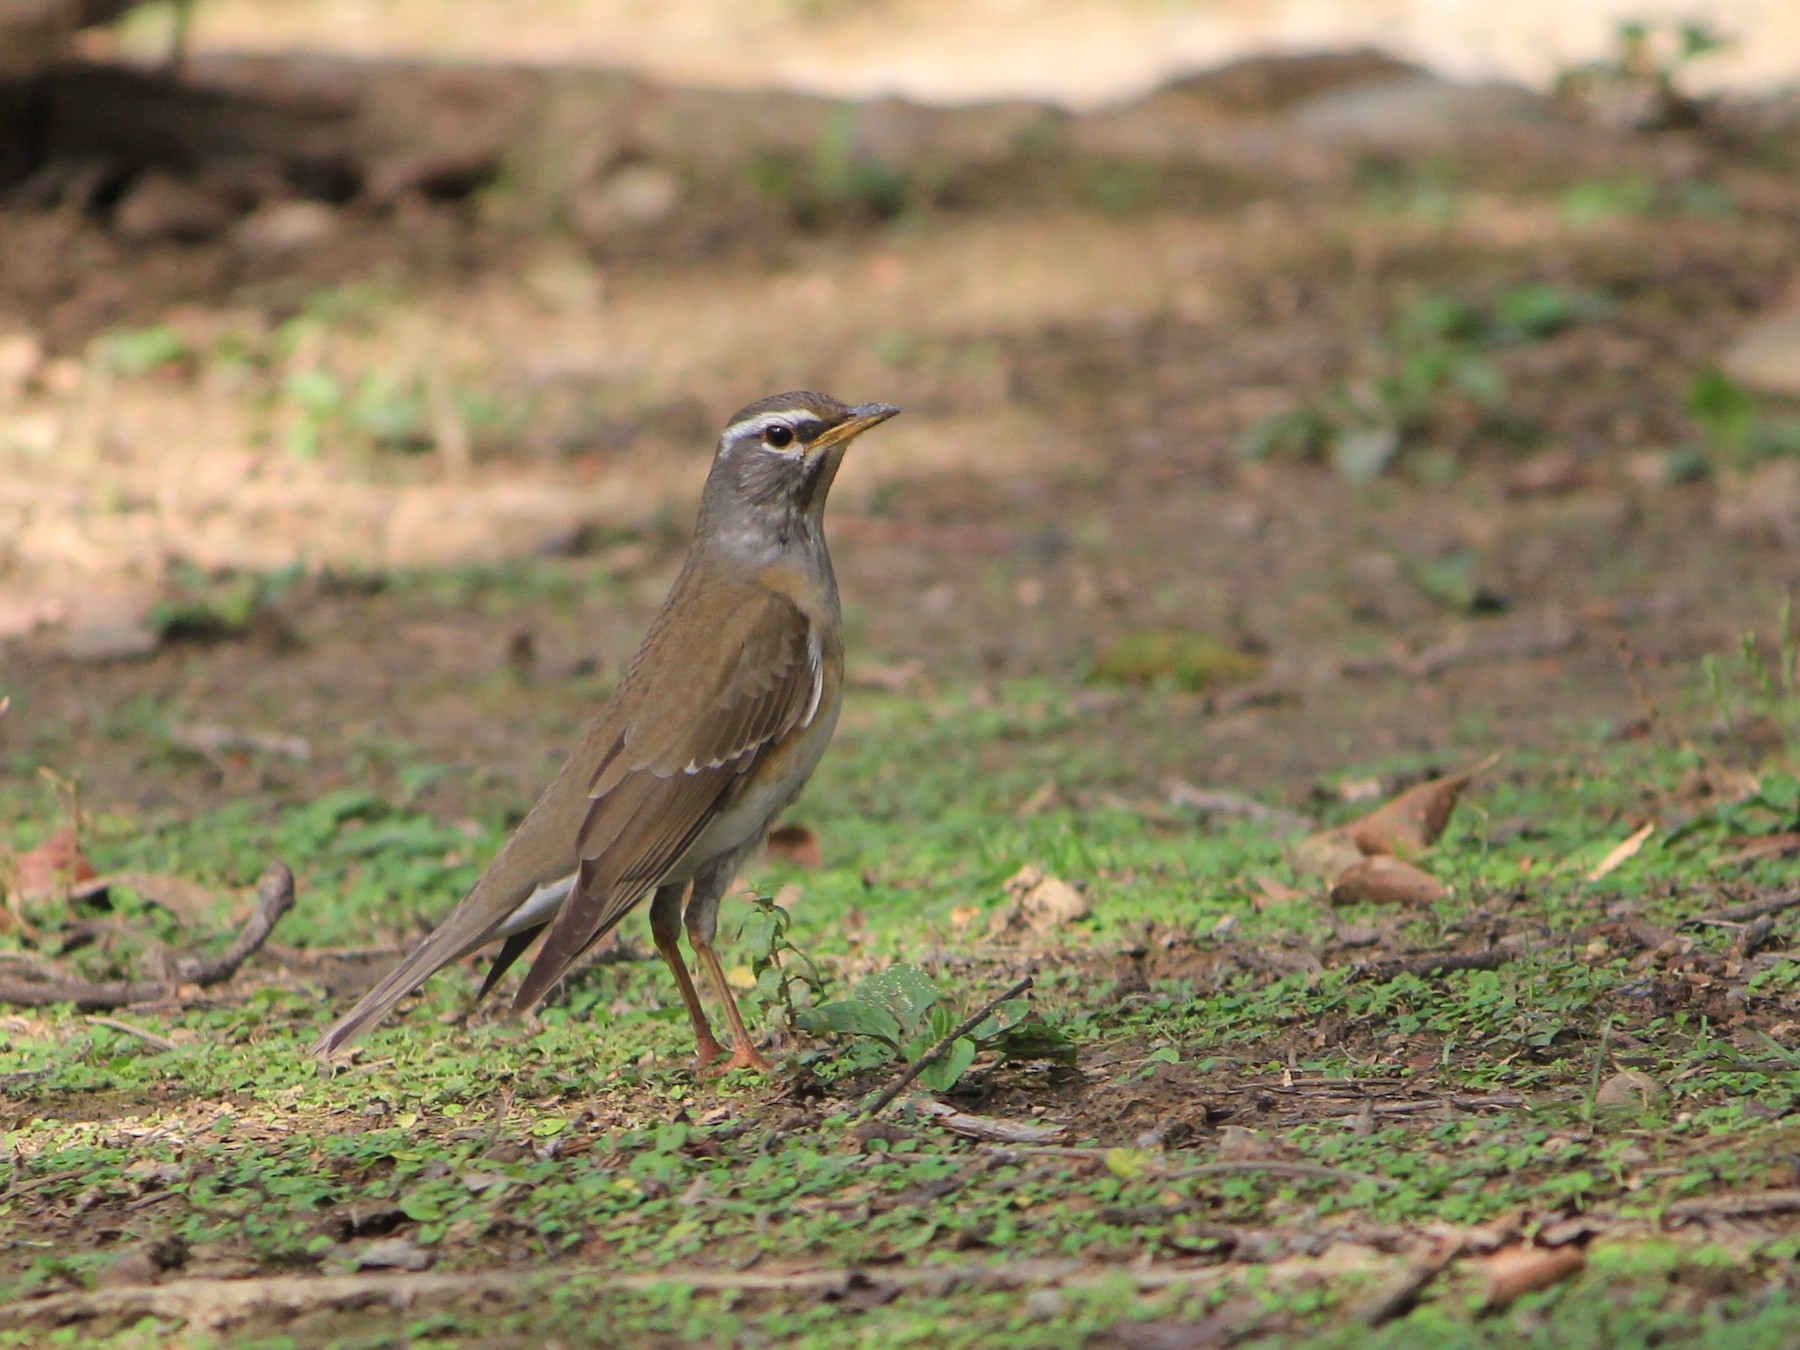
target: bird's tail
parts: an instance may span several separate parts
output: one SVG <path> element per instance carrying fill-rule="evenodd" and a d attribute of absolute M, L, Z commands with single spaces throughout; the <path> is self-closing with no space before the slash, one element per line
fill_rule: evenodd
<path fill-rule="evenodd" d="M 490 939 L 485 931 L 471 941 L 457 931 L 454 917 L 422 941 L 418 947 L 313 1044 L 308 1052 L 315 1057 L 325 1058 L 351 1043 L 382 1018 L 402 999 L 414 991 L 435 972 L 479 948 Z"/>

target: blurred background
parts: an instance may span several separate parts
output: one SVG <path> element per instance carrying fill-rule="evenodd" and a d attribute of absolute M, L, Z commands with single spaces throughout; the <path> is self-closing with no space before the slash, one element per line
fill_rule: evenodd
<path fill-rule="evenodd" d="M 384 782 L 442 812 L 522 799 L 618 673 L 678 565 L 714 435 L 733 408 L 795 385 L 908 410 L 851 459 L 831 523 L 852 625 L 853 679 L 873 697 L 989 699 L 1036 686 L 1070 698 L 1069 762 L 1095 782 L 1186 778 L 1299 792 L 1325 767 L 1466 744 L 1641 733 L 1649 701 L 1693 688 L 1699 661 L 1779 618 L 1800 525 L 1800 124 L 1800 9 L 1781 0 L 1467 4 L 1363 0 L 735 0 L 476 3 L 472 0 L 2 0 L 0 30 L 0 690 L 15 696 L 1 748 L 14 768 L 76 763 L 100 799 L 163 804 Z"/>

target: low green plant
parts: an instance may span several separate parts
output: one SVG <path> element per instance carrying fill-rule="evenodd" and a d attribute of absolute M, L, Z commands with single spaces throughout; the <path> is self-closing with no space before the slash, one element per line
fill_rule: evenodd
<path fill-rule="evenodd" d="M 749 951 L 749 967 L 755 979 L 755 994 L 766 1010 L 779 1010 L 787 1026 L 799 1026 L 808 1005 L 815 1003 L 825 988 L 826 980 L 811 956 L 795 944 L 789 936 L 792 924 L 791 913 L 773 898 L 759 893 L 753 897 L 753 909 L 739 928 L 738 941 Z"/>
<path fill-rule="evenodd" d="M 1438 293 L 1421 294 L 1400 309 L 1365 350 L 1357 376 L 1340 380 L 1315 397 L 1251 426 L 1240 443 L 1240 454 L 1249 459 L 1280 455 L 1327 459 L 1343 477 L 1360 482 L 1378 477 L 1408 450 L 1419 447 L 1452 404 L 1460 402 L 1483 414 L 1498 407 L 1506 395 L 1506 378 L 1489 353 L 1503 348 L 1542 340 L 1605 312 L 1606 302 L 1599 294 L 1533 281 L 1507 290 L 1484 304 Z"/>
<path fill-rule="evenodd" d="M 1687 409 L 1700 434 L 1708 460 L 1719 466 L 1741 468 L 1775 458 L 1800 454 L 1800 417 L 1769 415 L 1757 398 L 1747 389 L 1716 368 L 1706 368 L 1693 378 L 1687 393 Z"/>
<path fill-rule="evenodd" d="M 1709 695 L 1723 720 L 1728 736 L 1747 752 L 1751 725 L 1758 723 L 1775 733 L 1776 759 L 1789 770 L 1800 770 L 1800 635 L 1791 598 L 1781 608 L 1776 634 L 1772 645 L 1753 631 L 1743 634 L 1736 653 L 1724 659 L 1708 655 L 1702 662 Z"/>
<path fill-rule="evenodd" d="M 196 355 L 186 336 L 176 327 L 165 323 L 138 329 L 117 331 L 98 339 L 93 349 L 94 361 L 111 373 L 127 376 L 141 376 L 191 365 Z"/>
<path fill-rule="evenodd" d="M 167 638 L 213 639 L 241 635 L 255 624 L 259 617 L 268 614 L 305 576 L 305 565 L 298 562 L 271 572 L 249 571 L 216 576 L 185 562 L 170 569 L 170 596 L 152 608 L 149 618 L 153 628 Z"/>
<path fill-rule="evenodd" d="M 921 967 L 898 962 L 860 982 L 850 997 L 800 1011 L 797 1024 L 812 1035 L 848 1037 L 852 1048 L 843 1065 L 849 1069 L 872 1068 L 895 1059 L 913 1063 L 956 1028 L 964 1017 Z M 1025 998 L 1001 1003 L 920 1074 L 918 1081 L 929 1091 L 943 1092 L 954 1086 L 985 1048 L 1020 1057 L 1055 1057 L 1055 1036 L 1046 1036 L 1040 1022 L 1030 1034 L 1031 1012 Z"/>

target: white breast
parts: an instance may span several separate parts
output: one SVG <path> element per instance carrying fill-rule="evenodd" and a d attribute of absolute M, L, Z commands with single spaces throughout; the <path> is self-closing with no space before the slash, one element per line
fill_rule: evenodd
<path fill-rule="evenodd" d="M 794 800 L 821 760 L 835 730 L 838 708 L 827 708 L 786 752 L 787 771 L 778 778 L 766 779 L 739 798 L 728 810 L 713 818 L 665 879 L 671 881 L 690 879 L 703 865 L 754 840 L 771 824 L 774 817 Z"/>

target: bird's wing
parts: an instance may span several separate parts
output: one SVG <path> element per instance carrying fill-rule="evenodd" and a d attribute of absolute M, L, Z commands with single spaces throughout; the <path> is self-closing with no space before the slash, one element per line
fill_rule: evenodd
<path fill-rule="evenodd" d="M 816 715 L 824 674 L 810 622 L 790 600 L 761 588 L 718 581 L 696 590 L 685 572 L 615 694 L 590 725 L 582 742 L 487 869 L 443 923 L 313 1045 L 312 1054 L 327 1055 L 352 1041 L 435 972 L 502 935 L 514 914 L 535 889 L 576 872 L 577 884 L 528 976 L 518 1007 L 530 1006 L 668 870 L 710 817 L 711 809 L 779 735 Z"/>
<path fill-rule="evenodd" d="M 759 588 L 713 586 L 709 603 L 684 605 L 680 621 L 689 631 L 649 645 L 634 675 L 631 715 L 594 774 L 579 837 L 578 876 L 514 1001 L 518 1009 L 533 1006 L 559 981 L 577 959 L 665 877 L 714 817 L 749 781 L 761 758 L 788 733 L 809 723 L 818 714 L 825 678 L 819 640 L 807 616 L 787 598 Z"/>

